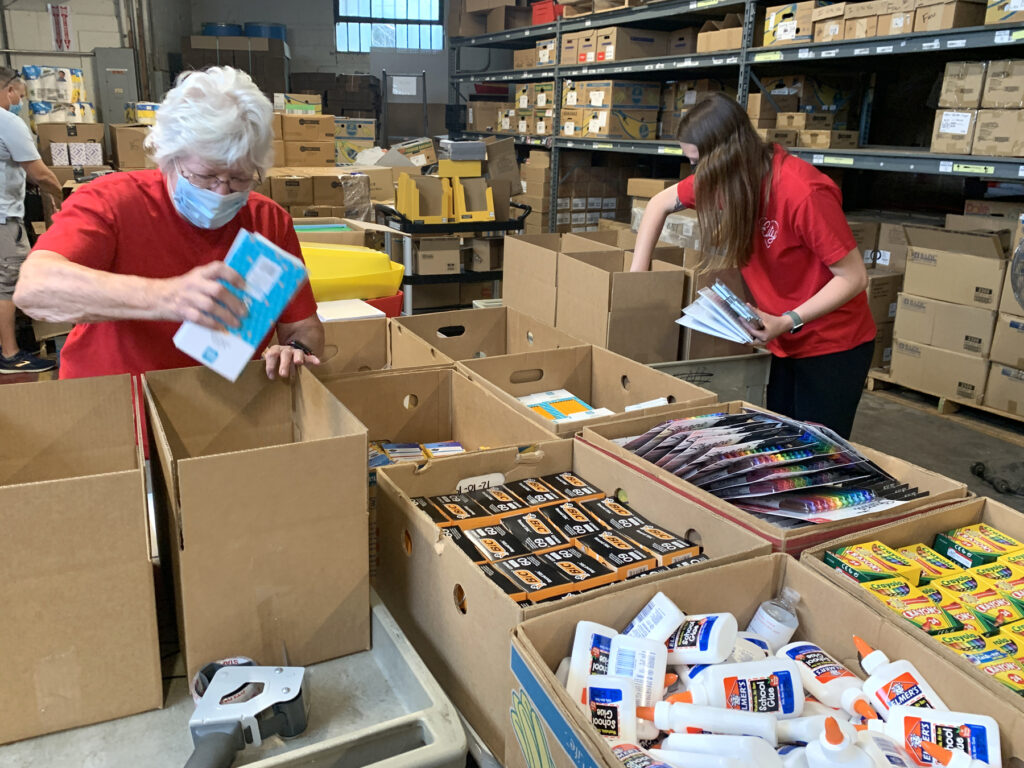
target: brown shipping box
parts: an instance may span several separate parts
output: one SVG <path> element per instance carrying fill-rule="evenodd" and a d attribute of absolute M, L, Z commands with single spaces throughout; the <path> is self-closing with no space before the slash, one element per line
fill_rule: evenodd
<path fill-rule="evenodd" d="M 252 362 L 234 384 L 201 367 L 149 372 L 143 378 L 151 432 L 153 482 L 163 554 L 169 552 L 173 566 L 180 641 L 189 680 L 208 661 L 240 654 L 266 663 L 306 665 L 367 649 L 370 645 L 366 463 L 367 447 L 366 428 L 305 368 L 289 381 L 268 381 L 262 361 Z M 301 482 L 270 482 L 283 475 L 301 475 Z"/>
<path fill-rule="evenodd" d="M 552 349 L 569 346 L 579 346 L 582 342 L 529 316 L 507 307 L 441 312 L 418 316 L 404 316 L 391 321 L 391 342 L 393 359 L 403 365 L 431 365 L 449 361 L 462 361 L 485 357 L 493 357 L 539 349 Z"/>
<path fill-rule="evenodd" d="M 876 268 L 868 271 L 868 286 L 866 290 L 870 311 L 876 324 L 895 320 L 898 296 L 904 285 L 904 275 L 899 272 L 881 268 Z"/>
<path fill-rule="evenodd" d="M 377 317 L 324 323 L 325 345 L 320 364 L 309 369 L 322 380 L 344 373 L 362 372 L 411 366 L 390 360 L 389 323 L 387 318 Z"/>
<path fill-rule="evenodd" d="M 883 607 L 865 602 L 871 597 L 847 593 L 860 587 L 852 585 L 843 590 L 832 583 L 831 575 L 818 572 L 812 566 L 779 554 L 699 572 L 684 570 L 659 582 L 641 583 L 623 591 L 525 621 L 513 632 L 510 665 L 515 679 L 505 709 L 534 716 L 539 725 L 528 744 L 549 757 L 552 768 L 569 768 L 580 765 L 620 768 L 622 764 L 554 674 L 560 662 L 572 648 L 577 622 L 588 619 L 621 631 L 659 590 L 689 615 L 727 610 L 745 627 L 763 601 L 769 600 L 788 585 L 802 596 L 797 610 L 799 625 L 793 639 L 812 641 L 857 674 L 862 674 L 852 637 L 854 633 L 892 659 L 907 659 L 945 700 L 958 701 L 960 711 L 992 714 L 1000 725 L 1003 757 L 1023 755 L 1024 724 L 1018 699 L 1005 687 L 995 699 L 996 683 L 955 657 L 952 652 L 885 611 Z M 509 717 L 505 767 L 526 768 L 537 764 L 525 756 L 514 734 L 513 722 Z"/>
<path fill-rule="evenodd" d="M 150 125 L 132 124 L 109 124 L 112 150 L 112 161 L 117 169 L 122 170 L 127 169 L 156 168 L 156 164 L 145 150 L 143 144 L 150 131 Z"/>
<path fill-rule="evenodd" d="M 326 166 L 335 167 L 335 143 L 333 138 L 329 141 L 308 142 L 304 141 L 285 141 L 285 159 L 288 166 Z"/>
<path fill-rule="evenodd" d="M 1019 368 L 1024 368 L 1024 318 L 1004 313 L 1000 313 L 997 319 L 993 340 L 989 356 L 992 361 Z"/>
<path fill-rule="evenodd" d="M 517 398 L 540 392 L 565 389 L 574 394 L 595 409 L 608 408 L 614 415 L 596 417 L 586 420 L 587 425 L 605 424 L 651 413 L 662 413 L 686 404 L 696 406 L 715 402 L 716 396 L 708 390 L 678 379 L 599 347 L 581 346 L 544 351 L 533 351 L 496 358 L 469 360 L 458 363 L 470 378 L 490 388 L 560 437 L 568 437 L 578 432 L 584 422 L 571 420 L 555 422 L 527 408 Z M 663 397 L 667 403 L 658 403 Z"/>
<path fill-rule="evenodd" d="M 618 61 L 665 56 L 667 52 L 669 33 L 663 31 L 639 29 L 624 27 L 608 27 L 597 30 L 596 45 L 596 61 Z"/>
<path fill-rule="evenodd" d="M 933 130 L 930 151 L 945 154 L 970 154 L 976 125 L 977 110 L 971 109 L 939 109 L 936 114 Z"/>
<path fill-rule="evenodd" d="M 556 327 L 585 342 L 598 345 L 643 363 L 665 362 L 676 359 L 679 340 L 679 327 L 676 322 L 682 302 L 686 276 L 682 267 L 657 260 L 653 261 L 650 272 L 629 272 L 632 252 L 612 251 L 605 253 L 559 254 Z"/>
<path fill-rule="evenodd" d="M 874 352 L 871 364 L 871 368 L 888 368 L 891 362 L 894 326 L 894 322 L 887 322 L 883 323 L 876 323 L 876 332 Z"/>
<path fill-rule="evenodd" d="M 923 344 L 961 353 L 987 357 L 992 346 L 997 312 L 993 309 L 987 309 L 925 298 L 907 293 L 900 293 L 897 305 L 895 324 L 895 336 L 903 341 Z"/>
<path fill-rule="evenodd" d="M 312 178 L 308 176 L 273 176 L 270 180 L 270 195 L 274 201 L 285 207 L 298 206 L 305 206 L 314 204 L 314 183 Z"/>
<path fill-rule="evenodd" d="M 298 114 L 285 114 L 281 116 L 282 126 L 282 140 L 286 142 L 314 142 L 335 141 L 335 123 L 334 116 L 330 115 Z"/>
<path fill-rule="evenodd" d="M 42 158 L 47 159 L 51 157 L 50 147 L 51 143 L 96 143 L 103 144 L 105 137 L 105 126 L 101 123 L 71 124 L 57 123 L 36 125 L 36 134 L 38 138 L 39 152 Z"/>
<path fill-rule="evenodd" d="M 915 22 L 916 12 L 912 6 L 905 10 L 899 10 L 878 15 L 877 30 L 878 36 L 902 35 L 911 33 Z M 905 5 L 909 6 L 909 2 Z"/>
<path fill-rule="evenodd" d="M 1007 157 L 1017 157 L 1024 156 L 1024 109 L 980 109 L 978 114 L 972 151 L 973 155 Z"/>
<path fill-rule="evenodd" d="M 985 407 L 1024 417 L 1024 369 L 993 362 L 990 371 L 985 394 Z"/>
<path fill-rule="evenodd" d="M 980 669 L 969 664 L 961 657 L 890 610 L 859 584 L 823 563 L 825 552 L 875 539 L 894 549 L 920 543 L 931 546 L 937 534 L 980 523 L 988 524 L 1016 539 L 1024 539 L 1024 519 L 1019 512 L 1000 502 L 982 497 L 963 501 L 864 532 L 831 541 L 804 552 L 800 563 L 832 583 L 836 602 L 848 596 L 876 616 L 875 620 L 863 618 L 864 625 L 872 625 L 877 621 L 902 631 L 920 645 L 934 661 L 925 662 L 922 656 L 900 653 L 898 657 L 910 659 L 923 675 L 943 698 L 949 697 L 956 701 L 958 711 L 983 713 L 995 718 L 999 726 L 1003 765 L 1014 765 L 1024 759 L 1024 700 Z M 883 650 L 892 658 L 897 657 L 883 646 Z"/>
<path fill-rule="evenodd" d="M 880 221 L 879 225 L 878 242 L 874 262 L 876 267 L 885 267 L 901 273 L 905 272 L 908 246 L 903 224 L 889 221 Z"/>
<path fill-rule="evenodd" d="M 0 451 L 0 564 L 0 646 L 3 650 L 4 682 L 0 689 L 0 744 L 160 708 L 163 697 L 150 542 L 146 506 L 144 460 L 137 446 L 131 380 L 123 376 L 4 385 L 0 405 L 6 438 Z"/>
<path fill-rule="evenodd" d="M 457 274 L 461 273 L 461 242 L 459 237 L 422 237 L 414 240 L 414 274 L 433 275 Z"/>
<path fill-rule="evenodd" d="M 947 62 L 945 70 L 938 105 L 945 108 L 970 109 L 979 107 L 986 74 L 986 62 Z"/>
<path fill-rule="evenodd" d="M 980 233 L 960 232 L 934 227 L 907 226 L 905 229 L 909 245 L 907 268 L 904 288 L 907 293 L 956 303 L 993 309 L 997 309 L 1006 268 L 1005 250 L 1008 239 L 1007 233 Z"/>
<path fill-rule="evenodd" d="M 850 18 L 845 20 L 843 36 L 845 40 L 852 40 L 870 38 L 877 36 L 878 32 L 878 17 L 874 16 Z"/>
<path fill-rule="evenodd" d="M 1013 289 L 1012 280 L 1012 270 L 1007 268 L 998 309 L 1002 312 L 1020 317 L 1024 317 L 1024 295 L 1018 299 Z"/>
<path fill-rule="evenodd" d="M 768 548 L 749 533 L 684 499 L 577 439 L 542 443 L 537 450 L 521 454 L 514 447 L 436 460 L 420 469 L 408 464 L 383 468 L 378 474 L 378 511 L 381 528 L 381 574 L 375 587 L 442 687 L 495 755 L 505 755 L 510 675 L 508 664 L 510 631 L 523 620 L 589 602 L 601 595 L 619 593 L 625 585 L 659 583 L 674 572 L 643 575 L 632 581 L 614 583 L 555 601 L 520 606 L 486 576 L 410 499 L 454 492 L 463 480 L 495 475 L 507 482 L 571 470 L 608 493 L 628 493 L 630 505 L 652 521 L 674 532 L 699 538 L 710 562 L 688 567 L 689 572 L 763 554 Z"/>
<path fill-rule="evenodd" d="M 891 367 L 892 378 L 899 385 L 942 398 L 947 398 L 980 405 L 983 400 L 989 365 L 987 358 L 947 350 L 923 344 L 901 340 L 897 335 L 894 339 Z"/>
<path fill-rule="evenodd" d="M 981 99 L 981 107 L 992 109 L 1017 109 L 1024 108 L 1024 59 L 992 60 L 988 65 L 988 71 Z"/>
<path fill-rule="evenodd" d="M 684 406 L 652 415 L 645 415 L 601 425 L 583 425 L 583 439 L 674 489 L 682 497 L 693 500 L 765 538 L 772 544 L 774 550 L 796 555 L 804 549 L 848 531 L 864 530 L 885 521 L 902 518 L 953 499 L 965 498 L 965 484 L 864 446 L 856 446 L 866 457 L 903 482 L 927 492 L 927 496 L 904 503 L 884 511 L 849 519 L 793 529 L 782 528 L 762 520 L 627 451 L 613 441 L 618 438 L 637 436 L 671 418 L 717 413 L 741 413 L 744 408 L 754 408 L 748 402 L 733 401 L 709 406 L 691 407 Z"/>
<path fill-rule="evenodd" d="M 983 24 L 986 11 L 986 0 L 919 0 L 915 15 L 914 32 L 938 31 L 963 27 L 969 27 Z"/>
<path fill-rule="evenodd" d="M 988 25 L 1024 22 L 1024 10 L 1021 10 L 1019 4 L 1013 0 L 989 0 L 984 23 Z"/>
<path fill-rule="evenodd" d="M 511 235 L 505 237 L 504 272 L 504 304 L 536 318 L 548 326 L 555 326 L 558 255 L 561 239 L 559 234 Z"/>
<path fill-rule="evenodd" d="M 819 4 L 816 0 L 792 3 L 784 5 L 770 6 L 765 9 L 763 46 L 771 46 L 811 43 L 813 39 L 813 12 Z"/>

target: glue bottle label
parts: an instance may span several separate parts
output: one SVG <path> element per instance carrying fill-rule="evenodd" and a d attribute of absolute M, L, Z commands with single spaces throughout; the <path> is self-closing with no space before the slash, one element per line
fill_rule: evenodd
<path fill-rule="evenodd" d="M 620 737 L 620 710 L 623 704 L 623 691 L 613 688 L 599 688 L 591 686 L 589 694 L 591 722 L 601 735 L 605 737 Z"/>
<path fill-rule="evenodd" d="M 782 671 L 764 678 L 742 678 L 732 677 L 723 679 L 726 697 L 725 702 L 727 708 L 751 712 L 770 713 L 790 713 L 794 711 L 795 703 L 794 683 L 789 671 Z"/>
<path fill-rule="evenodd" d="M 853 674 L 842 664 L 818 647 L 811 644 L 805 644 L 791 648 L 784 653 L 796 662 L 803 665 L 812 672 L 819 683 L 826 684 L 833 680 L 846 677 L 855 678 Z"/>
<path fill-rule="evenodd" d="M 885 709 L 898 705 L 928 708 L 934 708 L 933 704 L 927 699 L 919 683 L 912 673 L 906 672 L 876 690 L 875 694 Z"/>
<path fill-rule="evenodd" d="M 597 633 L 594 633 L 591 637 L 589 674 L 598 675 L 605 675 L 609 674 L 610 650 L 611 638 Z"/>
<path fill-rule="evenodd" d="M 966 724 L 958 725 L 933 723 L 920 718 L 906 717 L 904 721 L 905 744 L 908 750 L 919 765 L 928 765 L 934 762 L 921 746 L 923 741 L 931 741 L 948 750 L 965 752 L 974 759 L 987 763 L 989 758 L 986 729 L 978 725 Z"/>
<path fill-rule="evenodd" d="M 717 616 L 706 616 L 698 618 L 684 620 L 680 626 L 669 638 L 666 643 L 669 653 L 680 649 L 695 649 L 703 652 L 708 650 L 713 627 L 717 619 Z"/>

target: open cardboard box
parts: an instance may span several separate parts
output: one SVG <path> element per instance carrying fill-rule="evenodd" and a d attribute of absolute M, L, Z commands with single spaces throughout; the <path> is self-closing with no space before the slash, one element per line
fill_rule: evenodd
<path fill-rule="evenodd" d="M 3 683 L 0 687 L 0 744 L 159 708 L 163 695 L 143 463 L 137 440 L 129 375 L 7 385 L 0 389 L 0 416 L 5 430 L 0 450 L 0 653 L 3 660 Z"/>
<path fill-rule="evenodd" d="M 393 357 L 404 366 L 426 365 L 519 353 L 536 349 L 550 349 L 568 346 L 579 346 L 582 342 L 525 314 L 506 307 L 452 311 L 394 318 L 391 322 L 391 340 Z"/>
<path fill-rule="evenodd" d="M 768 547 L 761 539 L 710 512 L 683 500 L 629 467 L 576 440 L 554 440 L 539 445 L 536 451 L 523 453 L 511 448 L 439 459 L 420 468 L 407 464 L 383 468 L 378 474 L 378 512 L 380 524 L 380 568 L 376 589 L 439 682 L 495 755 L 505 754 L 508 693 L 511 683 L 508 656 L 510 632 L 520 621 L 591 601 L 596 596 L 615 593 L 634 583 L 657 583 L 676 571 L 645 575 L 554 601 L 521 607 L 484 575 L 411 499 L 453 492 L 462 480 L 498 474 L 491 482 L 498 483 L 571 470 L 611 495 L 625 494 L 630 505 L 653 522 L 701 544 L 711 561 L 683 569 L 698 570 L 767 553 Z"/>
<path fill-rule="evenodd" d="M 391 367 L 389 319 L 384 317 L 323 323 L 326 343 L 320 364 L 309 368 L 319 379 L 324 380 L 341 374 L 381 370 Z"/>
<path fill-rule="evenodd" d="M 1024 699 L 964 660 L 952 651 L 891 611 L 859 584 L 824 564 L 824 552 L 867 541 L 880 541 L 890 547 L 897 548 L 917 543 L 932 546 L 936 534 L 979 523 L 986 523 L 1019 540 L 1024 540 L 1024 517 L 1016 510 L 989 498 L 977 497 L 941 507 L 916 516 L 852 535 L 845 536 L 806 550 L 801 556 L 802 563 L 832 582 L 886 620 L 914 635 L 931 648 L 951 667 L 975 681 L 987 690 L 992 703 L 990 712 L 999 722 L 1004 742 L 1003 757 L 1007 758 L 1011 753 L 1005 743 L 1011 742 L 1013 755 L 1024 760 Z M 996 713 L 1006 715 L 1002 720 Z"/>
<path fill-rule="evenodd" d="M 639 468 L 644 474 L 673 489 L 683 497 L 700 504 L 760 535 L 772 544 L 773 550 L 798 555 L 802 550 L 833 538 L 920 513 L 923 509 L 964 498 L 967 493 L 965 484 L 864 446 L 854 444 L 857 449 L 883 469 L 902 481 L 929 493 L 926 497 L 909 501 L 887 510 L 849 519 L 790 529 L 785 529 L 762 520 L 633 454 L 613 442 L 615 438 L 640 435 L 667 419 L 713 413 L 740 413 L 745 408 L 765 411 L 741 400 L 716 405 L 688 408 L 680 407 L 670 412 L 592 426 L 584 424 L 583 439 L 622 461 Z"/>
<path fill-rule="evenodd" d="M 189 678 L 207 662 L 242 654 L 266 665 L 286 662 L 303 666 L 369 648 L 369 592 L 367 551 L 366 428 L 304 367 L 289 381 L 267 379 L 262 361 L 250 363 L 233 385 L 202 366 L 149 372 L 143 378 L 155 455 L 152 462 L 154 496 L 161 533 L 160 551 L 173 565 L 180 642 Z"/>
<path fill-rule="evenodd" d="M 1024 755 L 1024 722 L 1017 704 L 996 699 L 987 685 L 965 670 L 952 666 L 934 645 L 885 618 L 855 598 L 839 590 L 825 578 L 787 555 L 777 554 L 697 572 L 685 570 L 657 581 L 649 581 L 529 620 L 517 627 L 513 635 L 510 663 L 514 678 L 510 699 L 506 701 L 506 768 L 529 767 L 515 738 L 508 710 L 527 715 L 532 708 L 542 725 L 535 738 L 542 750 L 546 746 L 555 767 L 583 766 L 622 767 L 553 674 L 560 661 L 571 649 L 577 621 L 588 620 L 623 629 L 657 591 L 662 591 L 686 613 L 732 612 L 741 627 L 746 627 L 760 603 L 779 594 L 783 586 L 790 586 L 802 595 L 797 609 L 799 624 L 794 640 L 811 640 L 862 676 L 852 638 L 854 633 L 893 660 L 906 659 L 912 662 L 943 699 L 958 711 L 988 714 L 999 721 L 1005 765 Z"/>
<path fill-rule="evenodd" d="M 708 405 L 716 401 L 716 395 L 708 390 L 678 379 L 597 346 L 578 346 L 465 361 L 457 363 L 471 380 L 478 381 L 560 437 L 570 437 L 587 425 L 606 424 L 648 414 L 658 414 L 682 407 Z M 580 421 L 570 420 L 555 422 L 531 410 L 518 401 L 519 397 L 560 389 L 568 390 L 594 408 L 607 408 L 615 414 Z M 662 398 L 667 399 L 667 404 L 645 406 L 628 412 L 626 407 L 639 405 Z"/>

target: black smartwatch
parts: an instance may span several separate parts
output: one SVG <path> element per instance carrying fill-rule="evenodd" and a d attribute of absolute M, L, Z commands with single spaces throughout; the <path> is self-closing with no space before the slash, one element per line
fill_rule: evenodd
<path fill-rule="evenodd" d="M 783 314 L 787 316 L 793 321 L 793 325 L 789 332 L 791 334 L 795 334 L 803 327 L 804 323 L 798 314 L 794 311 L 788 311 Z"/>

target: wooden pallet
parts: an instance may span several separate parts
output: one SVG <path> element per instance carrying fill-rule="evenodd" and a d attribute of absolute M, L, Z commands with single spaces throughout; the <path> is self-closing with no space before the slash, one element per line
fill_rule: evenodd
<path fill-rule="evenodd" d="M 1002 440 L 1024 447 L 1024 432 L 1018 424 L 1024 424 L 1024 416 L 1014 414 L 991 408 L 969 401 L 940 395 L 936 393 L 904 386 L 893 379 L 888 369 L 875 368 L 869 371 L 866 384 L 868 390 L 895 402 L 925 411 L 931 411 L 967 427 Z M 915 393 L 937 400 L 933 407 L 908 398 L 908 393 Z M 978 417 L 982 412 L 999 418 L 997 422 L 987 419 L 981 421 Z"/>

